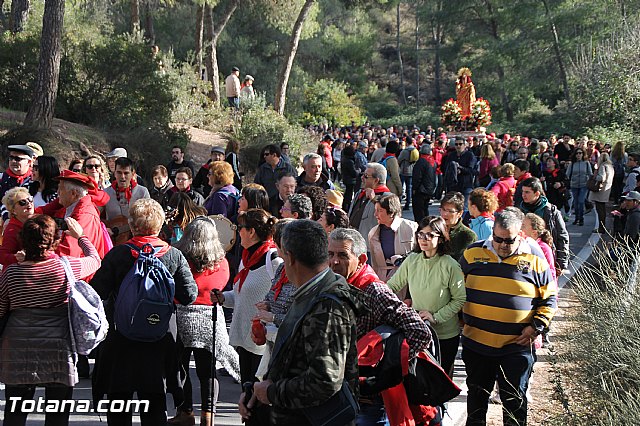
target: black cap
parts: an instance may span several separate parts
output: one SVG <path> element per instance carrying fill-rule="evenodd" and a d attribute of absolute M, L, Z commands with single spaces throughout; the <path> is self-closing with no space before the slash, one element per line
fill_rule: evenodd
<path fill-rule="evenodd" d="M 240 71 L 239 68 L 234 66 L 232 69 L 232 72 L 238 72 Z"/>
<path fill-rule="evenodd" d="M 21 152 L 32 157 L 34 157 L 35 153 L 32 148 L 26 145 L 12 145 L 8 146 L 8 151 L 16 151 Z"/>

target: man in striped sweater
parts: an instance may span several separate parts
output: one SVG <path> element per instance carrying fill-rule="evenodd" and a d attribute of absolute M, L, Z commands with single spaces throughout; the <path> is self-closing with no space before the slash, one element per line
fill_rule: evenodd
<path fill-rule="evenodd" d="M 536 336 L 547 329 L 556 309 L 556 292 L 549 265 L 539 247 L 530 244 L 519 234 L 524 216 L 517 208 L 509 207 L 496 215 L 492 238 L 469 245 L 460 260 L 465 279 L 467 299 L 463 309 L 464 319 L 462 358 L 466 366 L 468 391 L 467 408 L 467 425 L 485 425 L 489 396 L 497 377 L 503 408 L 503 425 L 526 426 L 527 412 L 526 390 L 536 357 L 533 342 Z"/>

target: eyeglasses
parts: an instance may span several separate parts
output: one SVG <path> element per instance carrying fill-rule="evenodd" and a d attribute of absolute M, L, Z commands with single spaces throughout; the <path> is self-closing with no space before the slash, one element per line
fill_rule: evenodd
<path fill-rule="evenodd" d="M 574 154 L 578 155 L 582 155 L 585 153 L 581 152 L 577 152 Z"/>
<path fill-rule="evenodd" d="M 463 143 L 455 143 L 455 146 L 462 146 L 465 144 Z"/>
<path fill-rule="evenodd" d="M 176 182 L 182 182 L 190 180 L 189 178 L 175 178 Z"/>
<path fill-rule="evenodd" d="M 512 245 L 517 241 L 517 237 L 511 238 L 512 239 L 499 237 L 494 234 L 493 235 L 493 241 L 494 241 L 499 244 L 505 244 Z"/>
<path fill-rule="evenodd" d="M 28 205 L 29 204 L 33 204 L 33 200 L 34 201 L 33 197 L 29 197 L 18 201 L 17 203 L 19 206 L 24 207 Z"/>
<path fill-rule="evenodd" d="M 369 175 L 365 173 L 366 174 L 364 174 L 361 176 L 365 179 L 373 178 L 373 176 L 371 175 Z"/>
<path fill-rule="evenodd" d="M 28 157 L 10 156 L 8 157 L 10 161 L 19 162 L 31 159 Z"/>
<path fill-rule="evenodd" d="M 266 157 L 271 155 L 273 153 L 268 152 L 264 152 L 266 153 L 263 153 L 263 157 Z"/>
<path fill-rule="evenodd" d="M 422 232 L 418 232 L 417 234 L 417 238 L 420 240 L 431 240 L 439 236 L 439 234 L 434 232 L 428 232 L 426 233 Z"/>
<path fill-rule="evenodd" d="M 97 164 L 86 164 L 84 167 L 89 170 L 93 169 L 97 169 L 101 167 L 101 165 Z"/>
<path fill-rule="evenodd" d="M 75 168 L 71 170 L 76 173 L 81 173 L 82 171 L 81 167 L 80 169 L 78 169 Z"/>

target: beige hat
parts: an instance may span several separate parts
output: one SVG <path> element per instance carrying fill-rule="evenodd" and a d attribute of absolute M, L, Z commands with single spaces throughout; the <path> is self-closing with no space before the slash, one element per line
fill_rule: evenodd
<path fill-rule="evenodd" d="M 25 145 L 32 149 L 34 153 L 34 157 L 38 157 L 44 155 L 44 151 L 42 147 L 38 143 L 34 142 L 27 142 Z"/>
<path fill-rule="evenodd" d="M 327 189 L 325 192 L 325 198 L 327 199 L 328 203 L 336 207 L 341 208 L 344 199 L 342 194 L 339 192 L 335 190 Z"/>

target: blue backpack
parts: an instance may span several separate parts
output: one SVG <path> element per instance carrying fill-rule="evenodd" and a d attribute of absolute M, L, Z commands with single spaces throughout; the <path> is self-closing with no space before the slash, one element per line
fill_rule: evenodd
<path fill-rule="evenodd" d="M 175 293 L 175 281 L 165 266 L 156 256 L 159 250 L 148 244 L 144 244 L 141 249 L 127 243 L 127 247 L 138 253 L 137 259 L 123 280 L 116 297 L 115 304 L 114 320 L 116 330 L 128 339 L 144 342 L 154 342 L 163 338 L 167 333 L 171 317 L 175 311 L 175 306 L 173 301 Z"/>

